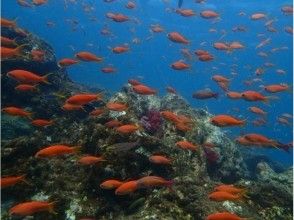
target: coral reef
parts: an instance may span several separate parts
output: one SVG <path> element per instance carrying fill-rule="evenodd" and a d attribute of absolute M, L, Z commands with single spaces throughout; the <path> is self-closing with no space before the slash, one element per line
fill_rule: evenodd
<path fill-rule="evenodd" d="M 257 164 L 257 176 L 250 179 L 248 169 L 238 145 L 225 136 L 220 129 L 208 122 L 211 116 L 206 110 L 194 109 L 179 95 L 169 94 L 161 98 L 153 95 L 143 96 L 135 93 L 129 84 L 125 85 L 122 90 L 100 103 L 94 103 L 86 107 L 84 111 L 66 112 L 60 109 L 66 97 L 79 92 L 89 92 L 88 88 L 71 82 L 65 71 L 57 66 L 52 48 L 42 40 L 32 34 L 17 37 L 18 44 L 27 44 L 24 54 L 29 54 L 30 50 L 36 48 L 46 51 L 44 60 L 41 64 L 26 57 L 20 57 L 3 61 L 2 78 L 2 106 L 13 105 L 28 107 L 34 112 L 34 117 L 54 118 L 54 125 L 44 128 L 36 128 L 28 125 L 30 120 L 10 119 L 6 116 L 2 117 L 2 146 L 1 150 L 2 168 L 2 176 L 9 175 L 26 174 L 27 183 L 23 182 L 2 190 L 2 219 L 14 219 L 6 212 L 13 204 L 30 200 L 43 200 L 56 201 L 55 214 L 42 213 L 34 215 L 34 219 L 78 219 L 85 217 L 100 219 L 203 219 L 211 213 L 218 211 L 232 211 L 242 216 L 254 219 L 292 219 L 292 169 L 280 174 L 276 173 L 265 163 Z M 118 179 L 123 180 L 136 179 L 152 174 L 174 181 L 172 189 L 162 188 L 154 188 L 140 189 L 130 195 L 118 196 L 111 190 L 102 189 L 99 185 L 106 179 Z M 49 77 L 50 85 L 40 85 L 40 93 L 28 94 L 20 94 L 14 90 L 15 82 L 5 76 L 6 72 L 15 68 L 21 68 L 45 75 L 53 72 Z M 243 201 L 217 202 L 209 200 L 208 195 L 221 182 L 243 186 L 248 190 L 248 197 Z M 33 157 L 38 150 L 57 143 L 73 146 L 81 146 L 81 152 L 52 158 L 39 158 Z M 186 132 L 176 129 L 174 125 L 161 117 L 160 111 L 168 110 L 191 119 L 191 129 Z M 114 129 L 109 128 L 104 124 L 111 119 L 116 119 L 123 123 L 142 124 L 143 128 L 129 135 L 120 134 Z M 97 117 L 89 117 L 89 112 L 94 108 L 104 105 L 107 101 L 128 103 L 128 110 L 119 112 L 107 111 Z M 82 155 L 103 155 L 106 161 L 90 166 L 83 166 L 77 162 Z M 167 166 L 152 164 L 148 158 L 155 154 L 167 155 L 172 160 L 172 164 Z M 184 140 L 197 144 L 197 149 L 193 151 L 178 148 L 175 143 Z M 218 156 L 212 164 L 208 159 L 210 150 L 205 150 L 204 144 L 209 142 L 214 145 L 212 151 Z M 13 31 L 4 28 L 3 35 L 13 37 Z M 101 92 L 97 88 L 96 93 Z"/>

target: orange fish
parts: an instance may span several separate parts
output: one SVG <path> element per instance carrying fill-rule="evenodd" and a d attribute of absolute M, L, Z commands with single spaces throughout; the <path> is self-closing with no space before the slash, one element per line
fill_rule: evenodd
<path fill-rule="evenodd" d="M 251 17 L 252 20 L 257 20 L 266 18 L 266 15 L 263 13 L 254 13 L 256 14 L 252 14 Z"/>
<path fill-rule="evenodd" d="M 113 73 L 117 71 L 115 68 L 111 67 L 105 67 L 100 70 L 104 73 Z"/>
<path fill-rule="evenodd" d="M 138 185 L 137 181 L 133 180 L 134 181 L 129 181 L 124 183 L 118 187 L 115 191 L 115 194 L 118 195 L 124 195 L 129 194 L 136 191 L 138 189 Z"/>
<path fill-rule="evenodd" d="M 256 114 L 264 115 L 268 114 L 266 112 L 259 108 L 254 106 L 247 108 L 252 112 Z"/>
<path fill-rule="evenodd" d="M 141 85 L 142 83 L 141 84 L 138 80 L 134 79 L 129 79 L 128 82 L 130 84 L 133 86 Z"/>
<path fill-rule="evenodd" d="M 177 11 L 175 12 L 185 17 L 188 17 L 196 15 L 196 14 L 193 10 L 189 9 L 178 9 L 174 10 Z"/>
<path fill-rule="evenodd" d="M 246 120 L 240 120 L 229 115 L 218 115 L 211 118 L 210 121 L 213 125 L 220 127 L 237 126 L 244 125 Z"/>
<path fill-rule="evenodd" d="M 58 60 L 58 65 L 61 67 L 65 67 L 75 64 L 77 64 L 79 61 L 73 59 L 67 58 L 65 58 L 63 59 L 59 61 Z"/>
<path fill-rule="evenodd" d="M 134 9 L 136 6 L 137 5 L 133 2 L 129 1 L 126 5 L 126 8 L 130 9 Z"/>
<path fill-rule="evenodd" d="M 147 188 L 152 187 L 165 186 L 169 188 L 174 184 L 174 181 L 172 180 L 165 180 L 164 178 L 156 176 L 147 176 L 139 179 L 137 181 L 138 188 Z"/>
<path fill-rule="evenodd" d="M 91 116 L 98 116 L 104 113 L 105 112 L 104 108 L 97 108 L 93 110 L 88 114 Z"/>
<path fill-rule="evenodd" d="M 242 145 L 247 146 L 253 145 L 255 143 L 253 143 L 245 138 L 246 137 L 241 136 L 239 138 L 238 136 L 235 140 L 236 142 Z"/>
<path fill-rule="evenodd" d="M 193 143 L 186 141 L 178 141 L 176 144 L 177 146 L 183 149 L 187 149 L 192 151 L 196 151 L 197 149 L 197 145 L 194 145 Z"/>
<path fill-rule="evenodd" d="M 207 216 L 206 220 L 247 220 L 247 218 L 242 218 L 238 216 L 235 214 L 227 212 L 216 212 L 218 213 L 211 214 L 208 216 Z"/>
<path fill-rule="evenodd" d="M 116 128 L 116 132 L 117 131 L 122 134 L 129 134 L 133 133 L 139 129 L 140 129 L 140 126 L 132 124 L 125 124 L 127 125 L 123 125 Z"/>
<path fill-rule="evenodd" d="M 157 93 L 157 91 L 147 86 L 143 85 L 139 84 L 141 85 L 136 85 L 132 87 L 134 91 L 135 92 L 142 95 L 153 95 Z"/>
<path fill-rule="evenodd" d="M 218 50 L 229 50 L 230 48 L 230 46 L 225 43 L 221 42 L 215 42 L 213 45 L 214 48 Z"/>
<path fill-rule="evenodd" d="M 16 26 L 16 21 L 14 20 L 10 20 L 3 18 L 1 18 L 1 27 L 15 28 Z"/>
<path fill-rule="evenodd" d="M 10 115 L 15 116 L 26 117 L 31 118 L 32 113 L 30 112 L 28 112 L 21 108 L 13 107 L 4 107 L 6 108 L 2 108 L 2 111 Z"/>
<path fill-rule="evenodd" d="M 265 91 L 272 93 L 275 93 L 285 91 L 289 91 L 290 89 L 290 87 L 288 85 L 284 84 L 275 84 L 277 85 L 272 85 L 264 86 Z"/>
<path fill-rule="evenodd" d="M 17 46 L 16 41 L 15 43 L 15 39 L 11 39 L 6 37 L 1 36 L 1 45 L 4 46 L 12 47 Z"/>
<path fill-rule="evenodd" d="M 18 183 L 21 182 L 26 182 L 25 180 L 25 176 L 27 175 L 23 175 L 19 176 L 11 176 L 1 177 L 0 181 L 1 187 L 1 189 L 8 187 L 13 186 Z"/>
<path fill-rule="evenodd" d="M 198 58 L 200 61 L 205 61 L 203 62 L 207 61 L 210 61 L 214 59 L 213 55 L 209 54 L 202 54 L 204 55 L 199 55 Z"/>
<path fill-rule="evenodd" d="M 44 59 L 45 52 L 41 50 L 33 50 L 31 51 L 32 59 L 33 60 L 37 62 L 41 62 L 45 60 Z"/>
<path fill-rule="evenodd" d="M 78 160 L 79 163 L 83 165 L 92 165 L 100 163 L 98 162 L 106 161 L 103 157 L 89 156 L 84 156 Z"/>
<path fill-rule="evenodd" d="M 170 111 L 162 111 L 160 112 L 162 117 L 165 119 L 175 123 L 179 123 L 180 121 L 177 115 L 174 113 Z"/>
<path fill-rule="evenodd" d="M 244 138 L 250 142 L 255 144 L 258 145 L 268 145 L 275 146 L 277 145 L 277 141 L 273 140 L 270 139 L 260 134 L 252 133 L 251 134 L 247 134 L 243 136 Z"/>
<path fill-rule="evenodd" d="M 96 94 L 84 93 L 82 94 L 77 94 L 72 96 L 66 100 L 66 103 L 68 103 L 72 105 L 83 105 L 87 104 L 91 102 L 98 101 L 102 100 L 102 95 L 100 94 Z"/>
<path fill-rule="evenodd" d="M 126 52 L 129 50 L 129 47 L 125 46 L 119 46 L 112 48 L 112 52 L 118 54 Z"/>
<path fill-rule="evenodd" d="M 107 180 L 101 183 L 100 186 L 101 188 L 106 189 L 115 189 L 121 186 L 124 182 L 122 181 L 111 179 L 112 180 Z"/>
<path fill-rule="evenodd" d="M 43 5 L 43 4 L 47 3 L 48 0 L 32 0 L 33 4 L 37 6 Z"/>
<path fill-rule="evenodd" d="M 38 91 L 38 88 L 36 86 L 38 85 L 23 84 L 19 84 L 19 85 L 15 87 L 15 90 L 24 92 L 27 91 L 33 92 L 34 91 Z"/>
<path fill-rule="evenodd" d="M 122 124 L 120 121 L 116 120 L 113 120 L 109 121 L 106 123 L 104 125 L 109 128 L 112 128 L 121 126 Z"/>
<path fill-rule="evenodd" d="M 112 19 L 113 21 L 118 22 L 125 22 L 129 20 L 128 16 L 118 13 L 119 14 L 107 13 L 107 17 Z"/>
<path fill-rule="evenodd" d="M 188 69 L 191 67 L 189 65 L 185 63 L 181 60 L 174 62 L 171 66 L 173 69 L 178 70 L 183 70 Z"/>
<path fill-rule="evenodd" d="M 213 75 L 212 78 L 212 80 L 216 81 L 216 82 L 229 83 L 230 81 L 231 80 L 225 77 L 220 75 Z"/>
<path fill-rule="evenodd" d="M 116 111 L 126 111 L 128 107 L 126 104 L 117 102 L 108 102 L 106 105 L 106 106 L 109 110 Z"/>
<path fill-rule="evenodd" d="M 268 102 L 269 98 L 270 97 L 267 97 L 258 92 L 254 91 L 252 91 L 248 90 L 250 91 L 246 91 L 242 93 L 241 94 L 243 99 L 247 101 L 259 101 Z"/>
<path fill-rule="evenodd" d="M 151 25 L 151 31 L 155 33 L 160 33 L 164 31 L 164 29 L 159 25 Z"/>
<path fill-rule="evenodd" d="M 179 33 L 177 32 L 171 32 L 167 34 L 167 37 L 172 41 L 176 43 L 190 44 L 189 43 L 189 41 L 183 36 Z"/>
<path fill-rule="evenodd" d="M 34 73 L 24 70 L 12 70 L 7 73 L 7 76 L 19 82 L 31 84 L 35 84 L 43 82 L 43 83 L 50 84 L 48 81 L 48 76 L 52 74 L 50 73 L 44 76 L 40 76 Z"/>
<path fill-rule="evenodd" d="M 166 165 L 170 165 L 172 161 L 170 161 L 172 160 L 164 156 L 158 155 L 152 155 L 154 156 L 150 156 L 149 159 L 150 162 L 156 164 Z"/>
<path fill-rule="evenodd" d="M 10 58 L 20 56 L 22 56 L 23 49 L 28 45 L 21 45 L 15 48 L 11 48 L 3 47 L 1 45 L 1 59 L 6 58 Z"/>
<path fill-rule="evenodd" d="M 220 15 L 216 12 L 211 10 L 205 10 L 200 13 L 201 17 L 208 19 L 215 18 L 219 16 Z"/>
<path fill-rule="evenodd" d="M 76 58 L 82 61 L 91 62 L 91 61 L 100 62 L 103 60 L 101 57 L 97 57 L 96 55 L 89 52 L 83 51 L 81 52 L 80 52 L 76 54 L 75 55 Z"/>
<path fill-rule="evenodd" d="M 186 124 L 187 123 L 180 122 L 175 124 L 177 130 L 185 132 L 190 131 L 192 129 L 191 126 Z"/>
<path fill-rule="evenodd" d="M 44 148 L 38 151 L 35 155 L 36 158 L 44 157 L 42 158 L 48 157 L 52 157 L 62 155 L 75 153 L 79 151 L 80 151 L 81 147 L 80 146 L 76 147 L 71 147 L 64 145 L 53 145 Z"/>
<path fill-rule="evenodd" d="M 209 194 L 209 199 L 212 200 L 217 201 L 219 202 L 228 200 L 231 201 L 239 201 L 243 199 L 243 198 L 241 194 L 232 194 L 227 192 L 219 191 L 215 191 L 217 192 L 213 192 Z"/>
<path fill-rule="evenodd" d="M 71 111 L 80 110 L 84 110 L 85 111 L 82 105 L 74 105 L 67 103 L 65 103 L 61 108 L 66 111 Z"/>
<path fill-rule="evenodd" d="M 238 92 L 230 91 L 226 93 L 227 97 L 231 99 L 241 99 L 242 98 L 242 94 Z"/>
<path fill-rule="evenodd" d="M 31 122 L 32 124 L 32 125 L 40 127 L 46 127 L 51 125 L 55 122 L 52 120 L 38 119 L 36 119 Z"/>
<path fill-rule="evenodd" d="M 215 191 L 219 191 L 226 192 L 233 194 L 241 194 L 239 193 L 244 194 L 246 191 L 246 189 L 242 188 L 235 187 L 234 185 L 230 185 L 222 184 L 223 185 L 219 185 L 214 188 Z"/>
<path fill-rule="evenodd" d="M 10 215 L 25 216 L 30 216 L 36 213 L 41 212 L 47 211 L 51 213 L 55 213 L 53 209 L 54 209 L 54 206 L 55 202 L 51 202 L 51 203 L 44 201 L 29 201 L 31 202 L 27 202 L 21 203 L 10 208 L 9 213 Z"/>
<path fill-rule="evenodd" d="M 235 42 L 230 43 L 229 48 L 232 49 L 241 49 L 245 48 L 245 46 L 239 42 L 235 41 Z"/>

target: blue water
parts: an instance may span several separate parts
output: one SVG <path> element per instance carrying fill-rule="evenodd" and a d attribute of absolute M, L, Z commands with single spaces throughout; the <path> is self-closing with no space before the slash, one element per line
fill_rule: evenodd
<path fill-rule="evenodd" d="M 14 1 L 5 1 L 2 5 L 2 17 L 13 19 L 17 18 L 18 25 L 38 35 L 50 44 L 55 50 L 57 59 L 72 57 L 79 51 L 89 51 L 105 58 L 103 63 L 82 63 L 68 68 L 68 73 L 73 80 L 84 84 L 98 86 L 114 92 L 119 90 L 131 78 L 139 78 L 147 85 L 158 90 L 161 96 L 166 93 L 165 88 L 168 84 L 173 87 L 195 107 L 207 108 L 212 114 L 224 114 L 228 113 L 252 121 L 258 117 L 246 109 L 250 106 L 258 106 L 268 112 L 266 126 L 256 127 L 249 123 L 243 128 L 234 128 L 224 129 L 232 139 L 242 133 L 259 133 L 288 144 L 293 140 L 292 126 L 285 126 L 277 123 L 275 118 L 284 113 L 292 114 L 293 108 L 292 93 L 284 92 L 275 94 L 280 99 L 271 101 L 268 106 L 262 103 L 252 103 L 241 100 L 230 100 L 211 78 L 213 74 L 219 73 L 232 79 L 230 90 L 235 91 L 254 90 L 261 91 L 260 85 L 287 83 L 292 85 L 293 77 L 292 66 L 293 54 L 292 49 L 293 45 L 292 36 L 284 31 L 284 26 L 292 26 L 292 15 L 284 15 L 281 11 L 281 7 L 285 5 L 292 5 L 291 1 L 261 0 L 257 1 L 211 0 L 203 4 L 198 4 L 193 1 L 184 0 L 183 8 L 193 9 L 198 14 L 193 17 L 183 17 L 172 11 L 178 5 L 176 0 L 165 1 L 153 0 L 146 0 L 136 1 L 137 8 L 132 10 L 124 8 L 127 1 L 118 0 L 108 4 L 103 1 L 77 1 L 73 4 L 68 1 L 57 1 L 49 0 L 47 4 L 38 7 L 28 8 L 21 7 Z M 184 58 L 179 49 L 188 48 L 192 53 L 197 49 L 206 49 L 216 58 L 211 62 L 199 62 L 193 53 L 193 61 L 186 61 L 193 67 L 188 71 L 176 71 L 170 68 L 171 63 Z M 221 41 L 229 42 L 234 41 L 240 41 L 246 48 L 229 54 L 222 51 L 218 51 L 213 48 L 212 44 L 220 39 L 223 34 L 222 29 L 227 33 Z M 292 153 L 274 149 L 252 149 L 258 153 L 266 154 L 277 161 L 288 165 L 292 165 Z M 219 99 L 201 100 L 192 99 L 192 92 L 207 87 L 222 94 Z M 267 69 L 265 73 L 261 76 L 262 82 L 255 83 L 250 87 L 244 86 L 243 81 L 255 78 L 254 70 L 266 62 L 272 62 L 275 66 Z M 192 42 L 187 46 L 171 42 L 165 35 L 172 31 L 178 31 Z M 116 23 L 105 17 L 107 12 L 120 13 L 129 16 L 133 20 L 123 23 Z M 212 9 L 220 13 L 221 20 L 215 23 L 211 20 L 201 18 L 199 12 L 208 9 Z M 109 48 L 120 45 L 128 43 L 130 51 L 123 54 L 113 54 Z M 99 70 L 111 63 L 119 71 L 115 74 L 104 74 Z M 250 20 L 250 14 L 259 12 L 267 13 L 267 19 L 255 21 Z M 153 35 L 150 30 L 150 24 L 160 24 L 166 32 Z M 276 33 L 267 32 L 265 25 L 266 20 L 276 19 L 273 26 L 277 29 Z M 262 40 L 271 37 L 271 43 L 259 49 L 254 49 Z M 247 32 L 234 32 L 230 30 L 237 25 L 246 26 Z M 105 36 L 99 33 L 106 25 L 111 32 L 113 36 Z M 269 53 L 270 49 L 286 46 L 290 49 Z M 83 5 L 90 5 L 94 10 L 88 13 L 83 10 Z M 267 52 L 270 56 L 266 59 L 256 54 L 261 51 Z M 75 32 L 69 20 L 74 20 L 78 21 Z M 231 75 L 231 67 L 235 63 L 237 75 Z M 282 69 L 287 72 L 283 75 L 276 74 L 275 69 Z M 49 21 L 55 23 L 55 27 L 49 27 L 45 24 Z M 140 39 L 141 43 L 137 44 L 131 43 L 134 38 Z M 216 29 L 217 33 L 208 32 L 210 28 Z M 238 15 L 241 11 L 246 13 L 245 17 Z M 259 38 L 257 34 L 265 34 Z M 199 45 L 206 41 L 204 46 Z M 151 40 L 145 40 L 151 36 Z M 245 67 L 250 66 L 251 70 Z"/>

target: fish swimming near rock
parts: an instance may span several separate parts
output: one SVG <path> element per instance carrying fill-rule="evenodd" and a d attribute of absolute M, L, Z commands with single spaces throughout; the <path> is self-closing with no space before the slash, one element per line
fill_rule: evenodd
<path fill-rule="evenodd" d="M 127 152 L 132 149 L 134 149 L 134 148 L 139 146 L 140 142 L 140 140 L 135 141 L 137 142 L 128 142 L 118 143 L 111 145 L 107 147 L 107 150 L 112 151 L 118 153 L 122 153 Z"/>

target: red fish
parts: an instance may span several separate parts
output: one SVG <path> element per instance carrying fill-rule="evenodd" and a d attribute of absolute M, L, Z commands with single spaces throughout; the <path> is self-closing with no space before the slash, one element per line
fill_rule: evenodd
<path fill-rule="evenodd" d="M 19 85 L 15 87 L 15 90 L 23 92 L 30 91 L 30 92 L 37 91 L 38 91 L 38 88 L 36 86 L 38 85 L 23 84 L 19 84 Z"/>
<path fill-rule="evenodd" d="M 15 43 L 15 39 L 11 39 L 6 37 L 1 36 L 1 45 L 4 46 L 12 47 L 17 46 L 16 41 Z"/>
<path fill-rule="evenodd" d="M 136 6 L 137 5 L 133 2 L 129 1 L 126 5 L 126 8 L 130 9 L 134 9 Z"/>
<path fill-rule="evenodd" d="M 30 112 L 28 112 L 21 108 L 13 107 L 4 107 L 6 108 L 2 108 L 2 111 L 10 115 L 15 116 L 26 117 L 31 118 L 32 113 Z"/>
<path fill-rule="evenodd" d="M 23 175 L 19 176 L 11 176 L 1 177 L 0 181 L 1 187 L 1 189 L 8 187 L 13 186 L 18 183 L 21 182 L 26 182 L 25 180 L 25 176 L 27 175 Z"/>
<path fill-rule="evenodd" d="M 100 163 L 98 162 L 106 161 L 103 157 L 89 156 L 84 156 L 78 160 L 78 164 L 79 163 L 83 165 L 92 165 Z"/>
<path fill-rule="evenodd" d="M 74 105 L 67 103 L 65 103 L 61 108 L 66 111 L 71 111 L 80 110 L 84 110 L 82 105 Z"/>
<path fill-rule="evenodd" d="M 165 186 L 169 188 L 174 184 L 174 181 L 172 180 L 165 180 L 164 178 L 156 176 L 147 176 L 139 179 L 137 181 L 138 188 L 148 188 L 152 187 Z"/>
<path fill-rule="evenodd" d="M 141 85 L 136 85 L 132 87 L 134 91 L 135 92 L 142 95 L 153 95 L 157 93 L 157 91 L 153 89 L 150 88 L 150 87 L 143 85 L 139 84 Z"/>
<path fill-rule="evenodd" d="M 54 209 L 54 206 L 55 202 L 51 202 L 51 203 L 44 201 L 29 201 L 31 202 L 27 202 L 21 203 L 10 208 L 9 213 L 10 215 L 25 216 L 30 216 L 36 213 L 46 211 L 51 213 L 55 213 L 53 209 Z"/>
<path fill-rule="evenodd" d="M 50 73 L 44 76 L 40 76 L 34 73 L 24 70 L 12 70 L 14 71 L 9 71 L 7 74 L 9 77 L 14 79 L 20 82 L 25 83 L 31 84 L 35 84 L 43 82 L 44 83 L 49 84 L 48 80 L 48 76 L 52 73 Z"/>
<path fill-rule="evenodd" d="M 211 118 L 210 121 L 213 125 L 220 127 L 237 126 L 244 125 L 246 120 L 240 120 L 229 115 L 218 115 Z"/>
<path fill-rule="evenodd" d="M 122 123 L 120 121 L 116 120 L 112 120 L 110 121 L 109 121 L 106 123 L 105 124 L 106 127 L 111 128 L 118 127 L 122 125 Z"/>
<path fill-rule="evenodd" d="M 118 195 L 124 195 L 129 194 L 134 192 L 138 189 L 138 185 L 137 181 L 133 180 L 134 181 L 129 181 L 124 183 L 118 187 L 115 191 L 115 194 Z"/>
<path fill-rule="evenodd" d="M 91 116 L 98 116 L 102 115 L 105 111 L 104 108 L 97 108 L 93 110 L 88 114 Z"/>
<path fill-rule="evenodd" d="M 115 68 L 111 67 L 105 67 L 100 70 L 104 73 L 115 73 L 117 70 Z"/>
<path fill-rule="evenodd" d="M 206 220 L 247 220 L 247 218 L 242 218 L 238 216 L 235 214 L 227 212 L 216 212 L 218 213 L 211 214 L 208 216 L 207 216 Z"/>
<path fill-rule="evenodd" d="M 252 14 L 251 17 L 252 20 L 258 20 L 266 18 L 266 15 L 263 13 L 254 13 L 256 14 Z"/>
<path fill-rule="evenodd" d="M 177 146 L 183 149 L 187 149 L 189 150 L 196 151 L 197 149 L 197 145 L 194 145 L 193 143 L 186 141 L 178 141 L 176 144 Z"/>
<path fill-rule="evenodd" d="M 102 95 L 100 94 L 94 94 L 86 93 L 84 94 L 77 94 L 72 96 L 66 100 L 66 103 L 68 103 L 72 105 L 83 105 L 87 104 L 91 102 L 98 101 L 102 100 Z"/>
<path fill-rule="evenodd" d="M 210 194 L 209 195 L 209 199 L 212 200 L 217 201 L 219 202 L 228 200 L 231 201 L 239 201 L 243 199 L 241 198 L 243 198 L 241 194 L 233 194 L 226 192 L 221 191 L 218 191 L 214 192 Z"/>
<path fill-rule="evenodd" d="M 107 17 L 112 19 L 113 21 L 118 22 L 125 22 L 129 20 L 128 16 L 118 13 L 119 14 L 107 13 Z"/>
<path fill-rule="evenodd" d="M 133 133 L 139 129 L 140 127 L 140 126 L 132 124 L 125 124 L 127 125 L 123 125 L 116 128 L 116 132 L 117 131 L 120 133 L 125 134 L 129 134 Z"/>
<path fill-rule="evenodd" d="M 32 125 L 40 127 L 46 127 L 51 125 L 55 122 L 52 120 L 38 119 L 36 119 L 31 122 L 32 124 Z"/>
<path fill-rule="evenodd" d="M 252 91 L 248 90 L 250 91 L 246 91 L 242 93 L 241 94 L 243 99 L 247 101 L 259 101 L 268 102 L 268 101 L 270 97 L 267 97 L 258 92 L 254 91 Z"/>
<path fill-rule="evenodd" d="M 22 56 L 22 55 L 24 48 L 28 45 L 24 44 L 26 45 L 21 45 L 15 48 L 11 48 L 3 47 L 1 45 L 1 59 L 6 58 L 11 58 L 15 57 Z"/>
<path fill-rule="evenodd" d="M 38 151 L 35 155 L 36 158 L 44 157 L 52 157 L 62 155 L 75 153 L 79 151 L 80 151 L 81 147 L 80 146 L 76 147 L 71 147 L 64 145 L 53 145 L 44 148 Z"/>
<path fill-rule="evenodd" d="M 178 9 L 174 10 L 177 11 L 175 12 L 185 17 L 190 17 L 196 15 L 196 14 L 193 10 L 189 9 Z"/>
<path fill-rule="evenodd" d="M 119 54 L 122 53 L 127 52 L 129 49 L 129 47 L 125 46 L 118 46 L 113 48 L 112 49 L 113 53 Z"/>
<path fill-rule="evenodd" d="M 256 114 L 265 115 L 267 114 L 265 111 L 257 107 L 254 106 L 247 108 L 252 112 Z"/>
<path fill-rule="evenodd" d="M 215 18 L 219 16 L 220 15 L 216 12 L 211 10 L 207 10 L 203 11 L 200 13 L 201 17 L 208 19 Z"/>
<path fill-rule="evenodd" d="M 176 43 L 189 44 L 189 42 L 184 36 L 177 32 L 171 32 L 167 34 L 167 37 L 172 41 Z"/>
<path fill-rule="evenodd" d="M 172 160 L 164 156 L 158 155 L 152 155 L 154 156 L 150 156 L 149 159 L 150 162 L 156 164 L 166 165 L 170 165 L 172 161 L 170 161 Z"/>
<path fill-rule="evenodd" d="M 91 61 L 100 62 L 103 60 L 101 57 L 96 56 L 96 55 L 89 52 L 83 51 L 78 53 L 74 56 L 77 58 L 82 61 L 91 62 Z"/>
<path fill-rule="evenodd" d="M 185 63 L 181 60 L 174 62 L 171 66 L 173 69 L 178 70 L 183 70 L 188 69 L 191 67 L 189 65 Z"/>
<path fill-rule="evenodd" d="M 116 111 L 123 111 L 127 110 L 128 106 L 126 104 L 117 102 L 108 102 L 106 105 L 106 106 L 109 110 Z"/>
<path fill-rule="evenodd" d="M 276 84 L 272 85 L 264 86 L 264 90 L 270 93 L 275 93 L 285 91 L 290 91 L 290 87 L 288 85 L 284 84 Z"/>
<path fill-rule="evenodd" d="M 65 58 L 63 59 L 59 61 L 58 60 L 58 65 L 61 67 L 65 67 L 75 64 L 77 64 L 79 61 L 73 59 L 67 58 Z"/>
<path fill-rule="evenodd" d="M 122 181 L 111 179 L 112 180 L 107 180 L 101 183 L 100 186 L 101 188 L 106 189 L 115 189 L 121 186 L 124 182 Z"/>
<path fill-rule="evenodd" d="M 1 27 L 15 28 L 16 26 L 16 21 L 14 20 L 10 20 L 3 18 L 1 18 Z"/>
<path fill-rule="evenodd" d="M 231 99 L 241 99 L 242 98 L 242 94 L 238 92 L 230 91 L 226 93 L 227 97 Z"/>

